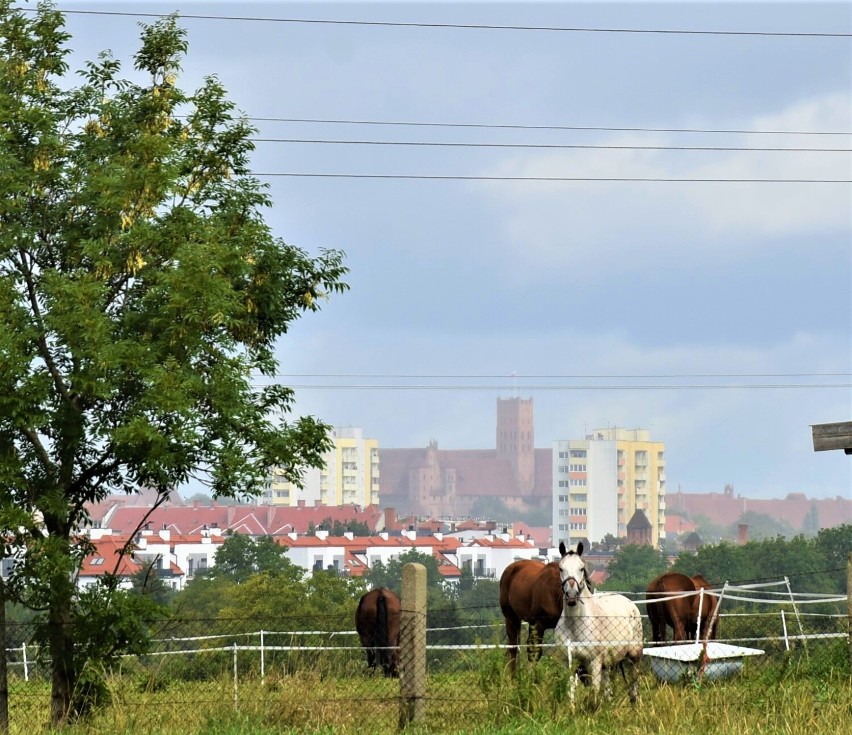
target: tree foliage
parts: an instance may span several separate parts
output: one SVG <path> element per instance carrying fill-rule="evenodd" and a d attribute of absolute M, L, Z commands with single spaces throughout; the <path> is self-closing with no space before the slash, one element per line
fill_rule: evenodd
<path fill-rule="evenodd" d="M 431 554 L 422 552 L 412 547 L 386 564 L 379 560 L 375 562 L 373 566 L 364 576 L 369 587 L 388 587 L 398 593 L 401 588 L 403 567 L 409 563 L 416 563 L 421 564 L 426 568 L 427 580 L 427 590 L 436 590 L 443 594 L 446 589 L 437 559 Z"/>
<path fill-rule="evenodd" d="M 789 579 L 794 591 L 814 593 L 840 593 L 844 592 L 846 555 L 852 547 L 852 524 L 821 530 L 815 539 L 799 535 L 788 541 L 781 536 L 739 545 L 726 542 L 701 547 L 695 552 L 682 552 L 674 564 L 675 569 L 689 575 L 701 573 L 714 585 L 720 586 L 726 582 L 737 583 Z"/>
<path fill-rule="evenodd" d="M 281 577 L 289 581 L 299 580 L 305 571 L 292 563 L 287 556 L 287 547 L 280 545 L 272 536 L 262 536 L 254 538 L 248 535 L 236 533 L 230 536 L 220 545 L 216 553 L 215 564 L 208 572 L 209 576 L 226 579 L 239 584 L 245 581 L 254 574 L 265 573 L 273 577 Z"/>
<path fill-rule="evenodd" d="M 335 537 L 343 536 L 345 532 L 350 532 L 357 536 L 367 536 L 371 535 L 370 528 L 366 522 L 349 519 L 345 521 L 334 520 L 330 517 L 326 517 L 318 527 L 310 520 L 306 533 L 307 536 L 315 536 L 318 528 L 322 529 L 328 532 L 330 536 Z"/>
<path fill-rule="evenodd" d="M 630 545 L 623 545 L 616 550 L 608 568 L 610 575 L 605 584 L 600 586 L 602 589 L 632 592 L 644 592 L 651 580 L 668 568 L 667 560 L 660 552 L 650 546 Z"/>
<path fill-rule="evenodd" d="M 89 611 L 75 603 L 74 574 L 87 549 L 76 537 L 88 504 L 114 492 L 146 487 L 162 495 L 194 476 L 215 496 L 255 495 L 264 485 L 270 465 L 279 465 L 288 479 L 298 482 L 304 465 L 320 466 L 328 444 L 328 427 L 312 417 L 285 421 L 292 407 L 293 391 L 276 384 L 257 387 L 257 377 L 275 378 L 275 342 L 301 314 L 318 309 L 323 296 L 344 290 L 342 253 L 328 250 L 315 257 L 274 237 L 262 216 L 271 199 L 249 170 L 253 129 L 237 115 L 221 84 L 212 75 L 192 94 L 176 85 L 188 41 L 173 16 L 143 27 L 133 80 L 121 79 L 121 66 L 107 51 L 88 63 L 76 88 L 67 76 L 68 39 L 62 14 L 45 3 L 31 14 L 0 0 L 0 449 L 0 519 L 11 549 L 26 549 L 15 573 L 37 587 L 28 599 L 45 610 L 52 675 L 51 721 L 56 726 L 84 709 L 72 700 L 81 666 L 74 632 Z"/>

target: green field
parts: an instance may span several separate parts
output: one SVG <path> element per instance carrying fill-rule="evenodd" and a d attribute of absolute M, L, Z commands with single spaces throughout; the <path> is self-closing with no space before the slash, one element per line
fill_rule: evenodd
<path fill-rule="evenodd" d="M 841 639 L 819 656 L 787 658 L 747 662 L 742 674 L 724 681 L 691 680 L 663 685 L 643 666 L 639 705 L 631 707 L 622 681 L 617 677 L 612 698 L 597 702 L 582 685 L 570 696 L 572 678 L 565 667 L 547 656 L 536 665 L 522 664 L 516 679 L 509 675 L 498 651 L 481 656 L 476 667 L 429 674 L 423 724 L 409 726 L 407 732 L 516 735 L 539 734 L 595 735 L 655 733 L 673 735 L 700 733 L 809 735 L 846 732 L 852 717 L 852 685 L 847 647 Z M 270 669 L 262 684 L 256 671 L 240 672 L 236 688 L 233 676 L 221 672 L 213 678 L 190 681 L 175 680 L 162 671 L 153 674 L 131 667 L 108 678 L 111 701 L 88 721 L 66 728 L 65 735 L 261 735 L 282 733 L 353 735 L 396 732 L 399 714 L 399 681 L 366 674 L 358 661 L 340 666 L 319 662 L 313 668 L 302 665 L 293 673 Z M 29 735 L 47 729 L 48 684 L 17 682 L 10 693 L 11 735 Z"/>

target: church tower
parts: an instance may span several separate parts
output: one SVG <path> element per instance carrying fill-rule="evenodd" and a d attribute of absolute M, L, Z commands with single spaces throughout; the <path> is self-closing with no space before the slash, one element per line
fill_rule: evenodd
<path fill-rule="evenodd" d="M 535 479 L 535 462 L 533 412 L 533 399 L 513 398 L 505 399 L 497 398 L 497 416 L 496 447 L 497 457 L 509 461 L 513 471 L 516 484 L 521 494 L 527 495 L 532 492 Z"/>

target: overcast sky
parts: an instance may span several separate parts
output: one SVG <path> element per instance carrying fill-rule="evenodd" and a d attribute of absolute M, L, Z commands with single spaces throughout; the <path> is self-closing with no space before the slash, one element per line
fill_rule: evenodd
<path fill-rule="evenodd" d="M 208 73 L 217 75 L 241 110 L 249 117 L 422 124 L 413 125 L 257 121 L 259 138 L 380 142 L 382 144 L 257 142 L 255 169 L 269 185 L 275 204 L 266 217 L 278 236 L 315 254 L 325 247 L 345 250 L 351 290 L 300 321 L 280 344 L 282 382 L 299 386 L 297 409 L 336 425 L 359 426 L 384 447 L 494 448 L 496 397 L 534 397 L 536 447 L 606 426 L 643 427 L 666 444 L 668 491 L 721 491 L 727 482 L 745 497 L 782 497 L 794 491 L 817 497 L 852 496 L 852 459 L 841 452 L 813 452 L 810 425 L 852 419 L 852 3 L 740 3 L 220 3 L 175 1 L 170 3 L 61 2 L 64 9 L 228 16 L 232 19 L 185 18 L 190 50 L 179 85 L 193 90 Z M 125 61 L 139 45 L 139 16 L 69 14 L 74 69 L 107 47 Z M 268 176 L 287 173 L 463 178 L 368 178 Z M 840 152 L 755 150 L 756 148 L 840 148 Z M 476 144 L 465 146 L 398 146 L 389 142 Z M 296 19 L 363 23 L 296 23 Z M 753 183 L 705 180 L 769 180 Z"/>

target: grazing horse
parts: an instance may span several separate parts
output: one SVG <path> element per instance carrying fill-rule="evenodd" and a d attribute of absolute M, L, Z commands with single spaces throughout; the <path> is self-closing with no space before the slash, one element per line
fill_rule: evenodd
<path fill-rule="evenodd" d="M 362 645 L 366 651 L 367 661 L 370 668 L 380 665 L 386 676 L 398 676 L 399 658 L 399 637 L 401 617 L 401 599 L 390 589 L 379 586 L 364 594 L 360 599 L 356 612 L 356 629 Z"/>
<path fill-rule="evenodd" d="M 628 692 L 631 702 L 635 704 L 638 694 L 638 664 L 643 652 L 643 635 L 641 614 L 636 604 L 623 595 L 603 593 L 593 595 L 589 587 L 582 555 L 584 544 L 578 543 L 576 551 L 567 551 L 564 543 L 560 543 L 561 559 L 558 563 L 561 591 L 563 595 L 563 611 L 555 630 L 556 647 L 569 657 L 576 656 L 582 663 L 597 698 L 603 685 L 609 690 L 609 670 L 617 665 L 627 661 L 631 663 L 631 679 L 628 683 Z"/>
<path fill-rule="evenodd" d="M 522 621 L 530 624 L 527 643 L 529 660 L 538 659 L 541 655 L 540 644 L 546 630 L 555 628 L 562 611 L 562 598 L 559 582 L 559 571 L 557 562 L 546 563 L 538 560 L 517 560 L 507 566 L 500 578 L 499 591 L 499 602 L 505 621 L 508 645 L 507 653 L 511 670 L 515 670 Z"/>
<path fill-rule="evenodd" d="M 648 616 L 651 624 L 653 642 L 666 642 L 666 626 L 672 628 L 674 642 L 694 640 L 698 631 L 699 609 L 700 607 L 700 638 L 705 640 L 714 639 L 717 633 L 716 616 L 717 598 L 711 594 L 700 594 L 701 589 L 710 590 L 711 586 L 702 575 L 688 576 L 678 572 L 666 572 L 653 580 L 647 588 L 646 595 Z M 693 593 L 688 595 L 658 601 L 654 599 L 672 597 L 684 593 Z"/>

